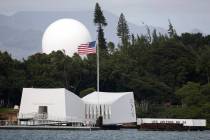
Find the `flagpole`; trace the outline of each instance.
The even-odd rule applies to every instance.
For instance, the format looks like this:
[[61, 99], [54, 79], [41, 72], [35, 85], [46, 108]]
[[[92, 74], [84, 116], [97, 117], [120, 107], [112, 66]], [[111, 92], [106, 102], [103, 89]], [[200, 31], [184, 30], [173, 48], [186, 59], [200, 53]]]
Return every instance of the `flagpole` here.
[[99, 51], [98, 38], [97, 41], [96, 46], [97, 44], [96, 48], [97, 46], [97, 86], [98, 100], [98, 106], [99, 104], [99, 89], [100, 91], [99, 82]]
[[99, 92], [99, 48], [97, 43], [97, 92]]

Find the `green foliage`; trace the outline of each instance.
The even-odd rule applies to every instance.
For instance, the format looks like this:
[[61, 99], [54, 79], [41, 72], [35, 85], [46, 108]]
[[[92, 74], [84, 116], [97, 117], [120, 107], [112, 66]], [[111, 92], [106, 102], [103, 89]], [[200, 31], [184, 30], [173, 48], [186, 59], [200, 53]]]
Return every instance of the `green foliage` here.
[[107, 45], [108, 52], [109, 54], [113, 54], [116, 50], [115, 45], [113, 42], [109, 42]]
[[10, 55], [6, 52], [2, 53], [0, 52], [0, 92], [0, 101], [4, 104], [2, 105], [10, 106], [14, 104], [19, 104], [21, 95], [22, 88], [24, 85], [26, 81], [26, 78], [24, 68], [24, 64], [16, 60], [13, 60]]
[[80, 97], [84, 97], [84, 96], [88, 95], [88, 94], [93, 92], [96, 91], [95, 88], [88, 88], [86, 89], [85, 89], [81, 91], [80, 91], [79, 95]]
[[7, 113], [15, 111], [14, 109], [10, 108], [0, 107], [0, 113]]
[[209, 43], [205, 41], [207, 40], [204, 40], [204, 38], [202, 34], [200, 33], [193, 34], [189, 33], [182, 33], [180, 38], [179, 39], [184, 43], [182, 44], [189, 45], [190, 45], [194, 48], [198, 47], [197, 48], [202, 46], [207, 43]]
[[107, 53], [106, 41], [104, 36], [104, 32], [102, 27], [107, 25], [106, 20], [101, 9], [101, 8], [97, 2], [95, 6], [94, 17], [94, 22], [96, 26], [97, 24], [98, 40], [98, 45], [100, 49], [100, 53], [102, 50], [102, 54]]
[[120, 15], [117, 27], [117, 35], [121, 40], [123, 46], [126, 46], [128, 44], [130, 36], [129, 33], [129, 28], [127, 24], [127, 22], [122, 12], [121, 15]]
[[158, 41], [158, 37], [156, 29], [154, 29], [152, 34], [153, 42], [153, 43], [157, 43]]
[[173, 26], [170, 20], [168, 20], [169, 24], [169, 26], [168, 33], [170, 38], [172, 38], [176, 36], [177, 36], [176, 31]]
[[106, 40], [105, 40], [104, 36], [104, 32], [102, 28], [103, 27], [99, 27], [98, 32], [98, 44], [96, 45], [98, 45], [100, 49], [100, 53], [102, 53], [102, 54], [107, 52]]
[[100, 5], [99, 5], [97, 2], [95, 6], [94, 17], [94, 23], [98, 25], [99, 26], [106, 26], [107, 25], [106, 20], [101, 9]]
[[202, 99], [201, 92], [201, 88], [200, 84], [191, 82], [189, 82], [181, 88], [176, 91], [176, 95], [180, 98], [181, 98], [182, 102], [182, 104], [186, 104], [188, 106], [198, 105], [199, 101], [200, 100]]
[[210, 60], [209, 62], [210, 58], [210, 48], [209, 46], [205, 46], [202, 51], [199, 57], [198, 58], [197, 67], [199, 72], [204, 74], [201, 76], [203, 76], [205, 81], [204, 82], [210, 83]]

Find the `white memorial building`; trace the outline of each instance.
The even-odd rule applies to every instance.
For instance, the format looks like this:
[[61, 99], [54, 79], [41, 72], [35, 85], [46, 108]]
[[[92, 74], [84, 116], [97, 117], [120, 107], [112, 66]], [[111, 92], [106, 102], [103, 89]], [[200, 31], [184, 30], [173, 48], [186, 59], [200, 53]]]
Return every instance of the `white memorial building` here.
[[136, 122], [136, 116], [134, 100], [133, 92], [112, 93], [102, 92], [95, 92], [91, 93], [84, 97], [82, 99], [73, 93], [63, 88], [54, 88], [50, 89], [36, 88], [23, 88], [22, 96], [19, 113], [19, 116], [18, 116], [20, 124], [33, 125], [47, 123], [47, 124], [52, 123], [62, 122], [63, 124], [74, 123], [87, 124], [92, 123], [90, 124], [95, 124], [98, 117], [101, 116], [103, 117], [103, 124], [106, 125], [120, 124], [127, 123]]

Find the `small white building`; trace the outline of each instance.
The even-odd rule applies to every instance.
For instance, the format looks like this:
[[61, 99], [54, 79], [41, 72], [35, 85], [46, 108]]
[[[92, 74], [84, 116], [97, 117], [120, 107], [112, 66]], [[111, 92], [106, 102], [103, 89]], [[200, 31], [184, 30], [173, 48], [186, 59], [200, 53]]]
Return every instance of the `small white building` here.
[[102, 116], [103, 118], [103, 124], [106, 125], [116, 124], [129, 123], [136, 122], [136, 115], [135, 108], [134, 97], [133, 92], [123, 92], [119, 93], [107, 92], [94, 92], [92, 93], [91, 93], [82, 98], [85, 104], [85, 119], [88, 120], [94, 120], [99, 117], [97, 116]]
[[78, 122], [83, 122], [84, 120], [84, 104], [83, 102], [78, 96], [71, 92], [63, 88], [48, 89], [38, 88], [23, 88], [22, 96], [19, 113], [19, 120], [37, 120], [42, 119], [54, 121]]

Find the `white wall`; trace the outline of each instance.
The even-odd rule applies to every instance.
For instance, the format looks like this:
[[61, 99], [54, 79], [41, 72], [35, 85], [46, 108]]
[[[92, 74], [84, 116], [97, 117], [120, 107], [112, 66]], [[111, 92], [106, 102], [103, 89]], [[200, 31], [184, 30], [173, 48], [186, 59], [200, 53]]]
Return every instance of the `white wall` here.
[[[96, 111], [96, 106], [98, 106], [98, 110], [100, 105], [102, 108], [103, 124], [107, 125], [112, 124], [116, 124], [127, 123], [136, 122], [136, 113], [135, 108], [134, 97], [132, 92], [127, 92], [125, 93], [100, 93], [101, 95], [100, 94], [99, 106], [97, 100], [98, 99], [98, 95], [95, 93], [90, 93], [93, 95], [87, 95], [87, 97], [83, 98], [84, 101], [86, 105], [86, 109], [89, 109], [89, 106], [93, 106], [94, 110], [95, 113]], [[104, 107], [105, 105], [105, 109], [106, 117], [104, 117]], [[86, 114], [88, 115], [89, 114], [89, 110], [86, 110]], [[114, 95], [115, 98], [114, 99], [110, 98]], [[89, 116], [86, 120], [90, 120]], [[96, 113], [94, 116], [94, 120], [95, 119]]]
[[65, 95], [66, 99], [65, 97], [66, 109], [66, 113], [67, 119], [69, 119], [73, 122], [79, 122], [77, 121], [81, 122], [84, 121], [85, 115], [85, 111], [84, 113], [85, 107], [84, 102], [76, 95], [73, 93], [67, 90], [65, 90]]
[[191, 120], [193, 121], [193, 126], [201, 126], [205, 127], [206, 125], [206, 120], [202, 119], [195, 119]]
[[106, 124], [112, 124], [127, 123], [136, 122], [136, 116], [134, 100], [133, 93], [128, 93], [130, 94], [127, 94], [123, 96], [117, 100], [112, 104], [111, 105], [111, 119], [107, 119], [103, 120], [103, 123]]
[[38, 110], [39, 106], [47, 106], [48, 108], [48, 113], [49, 119], [56, 119], [54, 118], [60, 119], [65, 118], [66, 113], [65, 106], [65, 98], [64, 89], [41, 89], [27, 88], [23, 88], [23, 90], [20, 108], [19, 115], [20, 118], [23, 114], [26, 117], [31, 114], [36, 113], [38, 113]]

